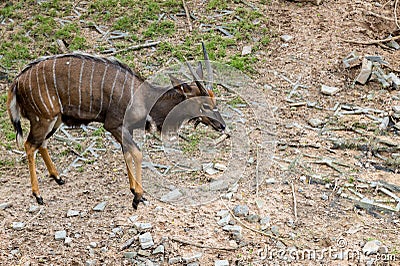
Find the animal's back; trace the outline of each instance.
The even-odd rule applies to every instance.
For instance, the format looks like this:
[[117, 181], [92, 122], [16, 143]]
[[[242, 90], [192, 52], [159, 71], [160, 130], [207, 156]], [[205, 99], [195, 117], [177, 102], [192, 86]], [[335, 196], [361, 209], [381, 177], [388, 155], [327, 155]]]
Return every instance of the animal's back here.
[[32, 62], [24, 68], [15, 81], [17, 101], [21, 107], [21, 113], [30, 120], [39, 118], [50, 119], [61, 114], [68, 124], [78, 124], [85, 121], [104, 121], [109, 111], [120, 113], [111, 115], [123, 115], [124, 108], [109, 108], [113, 106], [126, 107], [135, 88], [140, 85], [140, 78], [125, 65], [115, 60], [75, 53], [41, 58]]

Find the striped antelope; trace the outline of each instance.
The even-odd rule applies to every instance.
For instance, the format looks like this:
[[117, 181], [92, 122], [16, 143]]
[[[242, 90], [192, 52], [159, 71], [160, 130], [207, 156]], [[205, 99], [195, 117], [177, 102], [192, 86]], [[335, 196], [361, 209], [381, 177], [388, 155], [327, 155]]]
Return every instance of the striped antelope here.
[[[60, 186], [64, 183], [50, 157], [46, 146], [48, 140], [56, 131], [62, 123], [71, 126], [77, 126], [95, 121], [103, 123], [106, 130], [110, 132], [121, 145], [128, 174], [130, 189], [134, 196], [132, 204], [133, 208], [137, 209], [139, 203], [143, 201], [142, 172], [142, 154], [132, 137], [132, 133], [135, 128], [148, 128], [151, 123], [160, 130], [167, 115], [175, 106], [189, 98], [201, 96], [206, 97], [207, 101], [194, 107], [199, 108], [200, 114], [196, 122], [196, 126], [199, 122], [212, 126], [215, 130], [223, 132], [225, 128], [225, 123], [217, 109], [214, 95], [212, 91], [212, 81], [202, 84], [203, 71], [200, 63], [196, 71], [189, 67], [195, 81], [186, 83], [170, 75], [172, 87], [162, 88], [147, 83], [127, 66], [115, 60], [84, 54], [73, 53], [57, 55], [41, 58], [30, 63], [17, 76], [9, 89], [7, 103], [9, 115], [15, 129], [17, 144], [22, 147], [23, 138], [20, 120], [21, 115], [30, 121], [30, 131], [24, 146], [27, 155], [33, 195], [39, 204], [45, 204], [39, 190], [35, 166], [35, 154], [38, 149], [51, 176]], [[206, 50], [203, 43], [203, 51], [209, 78], [213, 75]], [[129, 117], [129, 123], [124, 123], [124, 118], [127, 108]]]

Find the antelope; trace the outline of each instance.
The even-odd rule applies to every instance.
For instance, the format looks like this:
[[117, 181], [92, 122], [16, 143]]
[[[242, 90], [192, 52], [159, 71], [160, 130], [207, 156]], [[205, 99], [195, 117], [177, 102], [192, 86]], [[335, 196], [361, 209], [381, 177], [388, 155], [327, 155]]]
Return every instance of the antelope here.
[[[38, 204], [45, 204], [39, 190], [35, 162], [36, 151], [38, 150], [44, 161], [50, 176], [59, 185], [66, 183], [59, 174], [49, 155], [47, 144], [49, 138], [55, 133], [62, 123], [68, 126], [75, 126], [86, 125], [91, 122], [101, 122], [105, 127], [121, 145], [128, 176], [130, 188], [133, 195], [132, 207], [136, 210], [140, 202], [144, 202], [142, 182], [142, 153], [132, 137], [133, 130], [139, 128], [149, 128], [152, 123], [160, 130], [168, 113], [176, 106], [187, 99], [206, 98], [206, 101], [200, 102], [192, 107], [198, 110], [198, 117], [194, 118], [196, 127], [199, 122], [205, 124], [222, 133], [224, 132], [226, 125], [217, 108], [215, 96], [212, 87], [212, 78], [204, 84], [202, 80], [203, 76], [201, 62], [195, 72], [188, 62], [189, 69], [195, 81], [185, 82], [173, 76], [169, 76], [172, 85], [167, 88], [150, 84], [133, 71], [126, 65], [114, 59], [78, 53], [73, 53], [42, 57], [28, 64], [16, 77], [8, 91], [7, 107], [10, 119], [16, 132], [16, 140], [18, 147], [23, 145], [23, 134], [20, 120], [21, 116], [30, 121], [30, 132], [24, 144], [28, 162], [32, 192]], [[202, 42], [204, 58], [208, 77], [212, 77], [212, 71], [207, 52]], [[128, 117], [128, 123], [124, 122], [125, 113]]]

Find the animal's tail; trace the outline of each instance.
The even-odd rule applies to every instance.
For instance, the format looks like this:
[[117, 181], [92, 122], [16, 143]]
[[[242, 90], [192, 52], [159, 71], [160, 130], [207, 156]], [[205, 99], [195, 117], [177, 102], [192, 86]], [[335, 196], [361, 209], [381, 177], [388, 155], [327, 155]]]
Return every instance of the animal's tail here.
[[20, 107], [17, 101], [16, 93], [17, 87], [17, 83], [18, 82], [14, 81], [10, 88], [8, 92], [7, 104], [7, 108], [9, 115], [11, 121], [16, 132], [16, 140], [18, 147], [22, 147], [23, 145], [23, 133], [20, 120]]

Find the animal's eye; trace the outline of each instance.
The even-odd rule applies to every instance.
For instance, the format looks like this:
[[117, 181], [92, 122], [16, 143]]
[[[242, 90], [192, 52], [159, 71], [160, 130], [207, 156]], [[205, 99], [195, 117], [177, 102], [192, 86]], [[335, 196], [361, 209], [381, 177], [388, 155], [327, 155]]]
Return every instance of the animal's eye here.
[[211, 110], [211, 106], [208, 104], [204, 103], [202, 106], [203, 109], [206, 110]]

